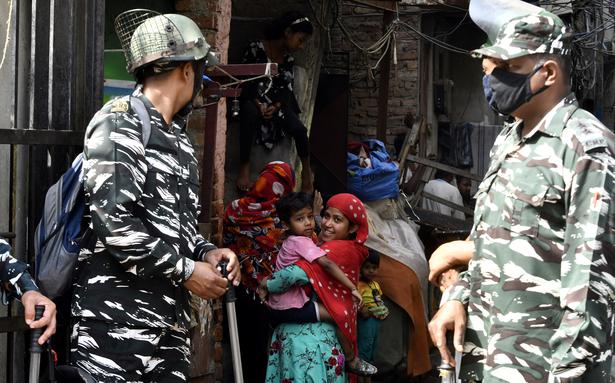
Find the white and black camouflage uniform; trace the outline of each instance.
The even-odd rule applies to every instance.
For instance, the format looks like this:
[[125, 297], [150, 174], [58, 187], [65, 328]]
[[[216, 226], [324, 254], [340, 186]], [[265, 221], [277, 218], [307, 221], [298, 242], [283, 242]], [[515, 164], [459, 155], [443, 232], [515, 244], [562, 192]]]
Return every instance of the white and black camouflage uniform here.
[[2, 294], [2, 301], [6, 304], [10, 298], [20, 298], [26, 291], [38, 291], [37, 287], [27, 270], [27, 264], [16, 259], [10, 255], [11, 247], [4, 239], [0, 238], [0, 290]]
[[[194, 260], [202, 260], [206, 252], [217, 248], [202, 237], [197, 230], [197, 218], [200, 213], [198, 164], [191, 141], [186, 133], [186, 117], [179, 113], [169, 126], [145, 96], [138, 92], [137, 96], [143, 101], [151, 117], [151, 135], [145, 149], [142, 140], [142, 124], [127, 98], [111, 101], [98, 112], [87, 127], [84, 152], [85, 191], [91, 214], [91, 226], [98, 239], [94, 251], [82, 250], [79, 261], [72, 310], [77, 323], [73, 330], [73, 352], [76, 364], [95, 375], [105, 376], [104, 381], [185, 381], [187, 376], [189, 349], [187, 329], [189, 322], [189, 293], [182, 285], [194, 268]], [[146, 374], [155, 367], [156, 373], [168, 369], [167, 377], [129, 375], [126, 371], [143, 370]], [[117, 349], [116, 355], [100, 355], [98, 341]], [[166, 360], [176, 358], [178, 352], [185, 363], [163, 366]], [[177, 380], [169, 380], [168, 376], [176, 376]]]

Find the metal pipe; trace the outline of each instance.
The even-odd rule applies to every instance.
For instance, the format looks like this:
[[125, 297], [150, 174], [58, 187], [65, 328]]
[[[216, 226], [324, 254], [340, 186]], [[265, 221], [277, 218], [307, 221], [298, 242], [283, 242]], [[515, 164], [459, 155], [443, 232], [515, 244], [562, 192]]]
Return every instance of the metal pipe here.
[[[32, 1], [17, 1], [17, 64], [16, 69], [17, 75], [16, 94], [15, 129], [29, 129], [30, 83], [29, 79], [30, 75], [32, 24]], [[17, 259], [27, 260], [27, 224], [28, 220], [27, 197], [28, 174], [29, 164], [28, 147], [24, 145], [17, 145], [14, 152], [15, 170], [13, 178], [14, 185], [13, 194], [14, 217], [13, 224], [13, 230], [15, 234], [14, 247], [14, 254]], [[25, 339], [22, 333], [13, 333], [11, 339], [11, 382], [24, 382], [26, 378], [24, 357], [25, 353]], [[19, 306], [13, 305], [13, 316], [19, 315], [21, 310]]]
[[[17, 75], [16, 104], [15, 129], [29, 129], [30, 86], [29, 82], [31, 49], [31, 31], [32, 5], [30, 1], [19, 1], [18, 6], [17, 56], [17, 65], [16, 69]], [[27, 246], [27, 179], [29, 164], [28, 147], [24, 145], [15, 145], [15, 165], [14, 214], [14, 231], [16, 236], [14, 243], [14, 254], [17, 259], [27, 260], [26, 250]]]

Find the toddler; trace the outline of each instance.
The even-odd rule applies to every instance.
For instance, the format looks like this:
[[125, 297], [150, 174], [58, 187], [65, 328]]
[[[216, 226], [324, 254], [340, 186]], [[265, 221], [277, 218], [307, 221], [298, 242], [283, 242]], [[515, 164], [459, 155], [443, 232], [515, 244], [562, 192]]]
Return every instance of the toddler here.
[[357, 323], [359, 357], [373, 363], [374, 359], [374, 352], [377, 345], [379, 328], [381, 320], [385, 319], [388, 314], [388, 310], [382, 299], [382, 291], [378, 283], [374, 279], [379, 267], [380, 254], [374, 250], [370, 249], [368, 257], [364, 262], [361, 268], [360, 279], [358, 286], [359, 291], [362, 297], [363, 303]]

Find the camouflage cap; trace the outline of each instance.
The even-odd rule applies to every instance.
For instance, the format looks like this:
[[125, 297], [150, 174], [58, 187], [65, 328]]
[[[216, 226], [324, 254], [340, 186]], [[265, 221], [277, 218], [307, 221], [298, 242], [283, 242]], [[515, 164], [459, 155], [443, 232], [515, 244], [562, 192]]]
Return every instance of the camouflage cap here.
[[515, 17], [501, 26], [494, 43], [484, 45], [480, 48], [472, 51], [472, 55], [479, 58], [485, 56], [507, 60], [522, 56], [540, 53], [568, 55], [571, 50], [572, 34], [569, 29], [558, 16], [544, 10], [538, 13]]

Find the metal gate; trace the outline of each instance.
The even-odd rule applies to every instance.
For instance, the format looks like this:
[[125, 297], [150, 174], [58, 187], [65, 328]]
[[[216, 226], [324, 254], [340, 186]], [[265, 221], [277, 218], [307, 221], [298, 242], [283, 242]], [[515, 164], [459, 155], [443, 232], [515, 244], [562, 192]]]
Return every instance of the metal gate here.
[[[3, 123], [0, 127], [0, 236], [8, 237], [13, 247], [13, 256], [32, 264], [34, 227], [40, 216], [45, 190], [66, 168], [75, 155], [82, 150], [83, 132], [88, 121], [101, 104], [103, 80], [104, 0], [33, 0], [29, 1], [9, 0], [0, 4], [0, 111]], [[25, 343], [20, 309], [20, 305], [11, 305], [7, 308], [0, 307], [0, 383], [8, 382], [21, 383], [26, 381]], [[60, 322], [60, 326], [68, 324]]]

